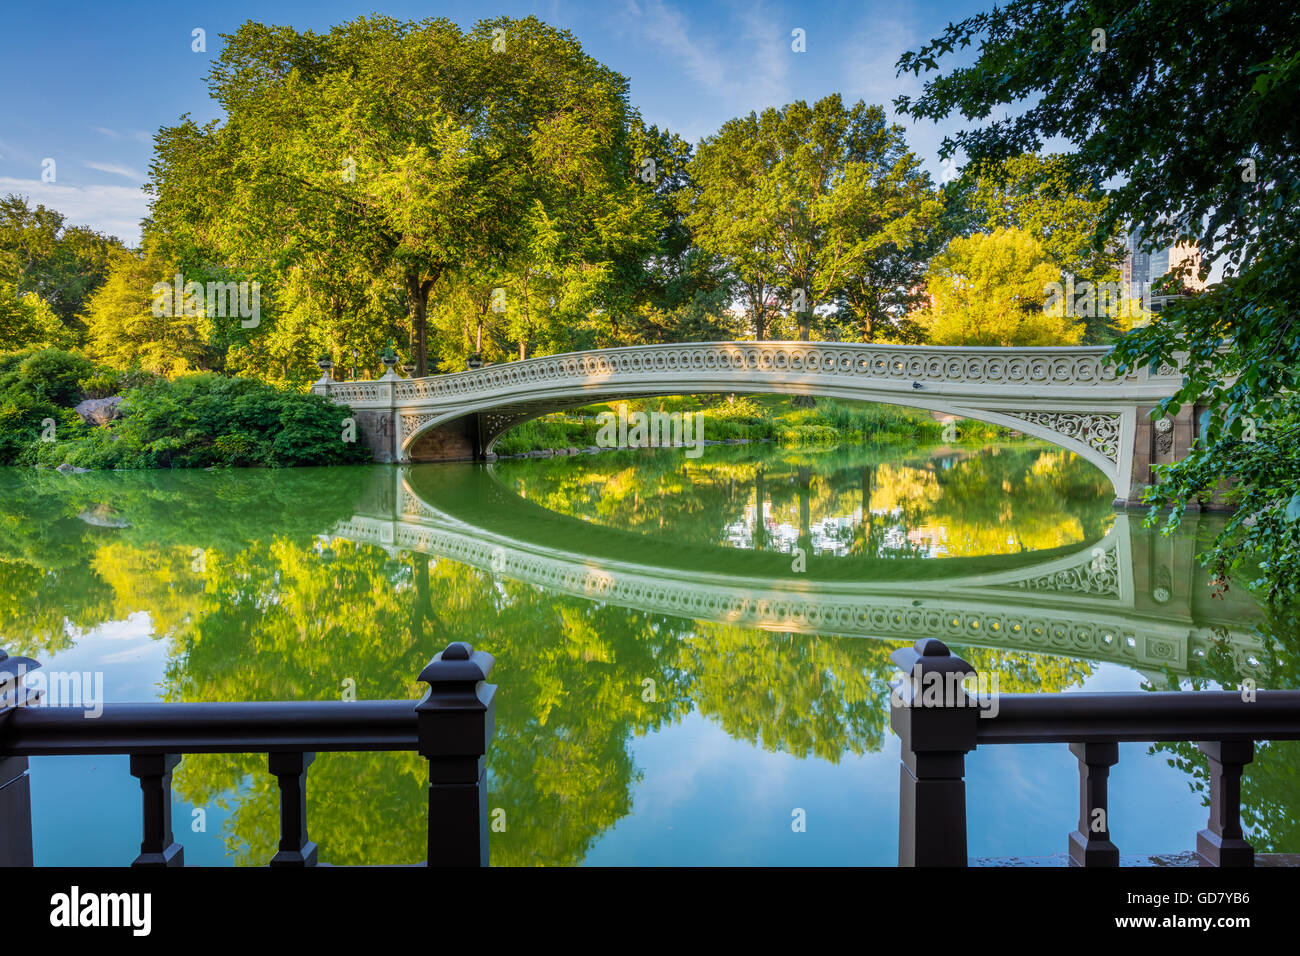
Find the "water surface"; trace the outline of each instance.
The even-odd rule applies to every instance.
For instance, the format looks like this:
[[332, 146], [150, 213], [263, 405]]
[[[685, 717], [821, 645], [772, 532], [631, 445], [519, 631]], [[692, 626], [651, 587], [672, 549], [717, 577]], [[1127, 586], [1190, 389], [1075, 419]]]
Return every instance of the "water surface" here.
[[[450, 640], [464, 640], [497, 656], [498, 726], [489, 757], [489, 803], [506, 829], [491, 835], [494, 864], [893, 864], [897, 850], [898, 747], [887, 722], [891, 650], [925, 636], [939, 636], [1007, 692], [1218, 688], [1251, 676], [1262, 687], [1296, 686], [1295, 637], [1260, 638], [1272, 626], [1237, 586], [1216, 599], [1193, 555], [1215, 526], [1207, 516], [1166, 537], [1111, 509], [1111, 487], [1090, 464], [1045, 444], [1025, 442], [971, 449], [867, 447], [814, 452], [759, 445], [710, 447], [694, 461], [671, 449], [474, 465], [62, 475], [46, 471], [0, 470], [0, 643], [57, 671], [102, 672], [107, 701], [418, 698], [417, 673]], [[324, 863], [409, 863], [423, 858], [425, 766], [412, 754], [324, 755], [309, 771], [309, 826]], [[1064, 746], [982, 748], [968, 758], [969, 846], [974, 856], [1059, 854], [1077, 815], [1077, 765]], [[39, 758], [32, 761], [37, 863], [120, 865], [138, 853], [139, 791], [122, 758]], [[186, 757], [175, 774], [175, 828], [189, 863], [262, 864], [275, 852], [279, 797], [262, 755]], [[1112, 833], [1124, 854], [1184, 851], [1205, 822], [1201, 761], [1192, 748], [1124, 745], [1112, 778]], [[1261, 746], [1244, 784], [1257, 849], [1299, 852], [1296, 748]]]

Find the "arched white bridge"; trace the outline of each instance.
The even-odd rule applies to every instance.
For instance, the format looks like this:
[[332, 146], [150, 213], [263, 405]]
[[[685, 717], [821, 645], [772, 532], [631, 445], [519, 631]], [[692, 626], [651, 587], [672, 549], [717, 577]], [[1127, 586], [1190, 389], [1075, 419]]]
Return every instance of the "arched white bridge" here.
[[1202, 601], [1209, 576], [1193, 558], [1197, 536], [1188, 533], [1172, 539], [1137, 535], [1136, 520], [1119, 513], [1103, 538], [1011, 564], [961, 568], [939, 577], [872, 580], [868, 577], [820, 576], [814, 560], [806, 573], [772, 575], [773, 558], [789, 572], [788, 557], [726, 548], [690, 549], [679, 541], [635, 536], [553, 513], [504, 491], [498, 495], [459, 492], [457, 478], [413, 482], [406, 469], [400, 469], [350, 518], [337, 524], [327, 536], [447, 559], [558, 594], [677, 617], [768, 630], [907, 641], [933, 636], [953, 644], [1085, 658], [1122, 664], [1147, 675], [1156, 687], [1195, 670], [1210, 654], [1230, 654], [1239, 675], [1262, 677], [1263, 646], [1252, 628], [1247, 605]]
[[869, 344], [760, 341], [637, 346], [561, 354], [423, 378], [401, 378], [391, 371], [381, 380], [338, 383], [324, 376], [312, 389], [354, 409], [359, 432], [378, 462], [461, 460], [489, 457], [493, 443], [510, 427], [552, 411], [622, 398], [715, 393], [781, 393], [897, 404], [986, 421], [1048, 440], [1091, 461], [1112, 481], [1117, 501], [1136, 503], [1136, 488], [1151, 482], [1150, 465], [1183, 457], [1193, 440], [1197, 409], [1184, 408], [1177, 418], [1151, 422], [1151, 407], [1181, 387], [1181, 373], [1172, 366], [1119, 370], [1107, 360], [1108, 347], [1006, 348], [876, 346]]

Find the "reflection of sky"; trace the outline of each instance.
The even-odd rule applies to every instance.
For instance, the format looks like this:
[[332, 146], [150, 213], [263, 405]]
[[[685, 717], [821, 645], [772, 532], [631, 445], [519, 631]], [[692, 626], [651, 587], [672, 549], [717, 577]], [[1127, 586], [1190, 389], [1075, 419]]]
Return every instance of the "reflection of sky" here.
[[[898, 739], [887, 731], [880, 753], [846, 754], [836, 763], [813, 757], [799, 759], [730, 737], [713, 719], [696, 714], [629, 742], [634, 763], [644, 774], [632, 787], [632, 812], [597, 838], [585, 862], [603, 865], [894, 865], [897, 853]], [[969, 851], [974, 857], [1045, 856], [1062, 853], [1077, 817], [1077, 762], [1063, 745], [982, 747], [967, 758]], [[124, 757], [44, 757], [31, 760], [35, 852], [38, 865], [124, 865], [135, 857], [139, 847], [140, 791]], [[1167, 765], [1164, 754], [1147, 754], [1147, 744], [1121, 744], [1121, 763], [1111, 771], [1112, 832], [1123, 854], [1177, 853], [1193, 846], [1195, 831], [1205, 825], [1206, 810], [1189, 788], [1187, 775]], [[136, 614], [124, 621], [107, 623], [80, 636], [77, 646], [44, 659], [45, 670], [103, 671], [108, 701], [157, 700], [170, 648], [169, 640], [154, 640], [148, 615]], [[206, 832], [192, 832], [193, 805], [174, 795], [175, 838], [184, 845], [187, 864], [229, 864], [221, 828], [231, 812], [208, 803]], [[1133, 691], [1141, 685], [1142, 675], [1120, 665], [1100, 664], [1076, 691]], [[790, 829], [795, 808], [806, 813], [806, 833]], [[239, 795], [224, 794], [234, 807]]]
[[[140, 852], [141, 792], [139, 782], [129, 774], [129, 758], [123, 755], [30, 758], [30, 768], [35, 864], [43, 866], [127, 866]], [[105, 702], [158, 701], [171, 642], [155, 639], [149, 613], [139, 611], [120, 621], [110, 621], [77, 636], [77, 645], [53, 655], [37, 655], [47, 676], [57, 672], [102, 673]], [[173, 793], [173, 826], [176, 840], [183, 845], [187, 865], [221, 865], [228, 862], [221, 828], [231, 812], [212, 803], [201, 807], [206, 815], [203, 832], [195, 832], [194, 807]]]
[[[634, 763], [645, 772], [633, 791], [633, 812], [599, 838], [585, 861], [593, 865], [894, 865], [897, 861], [899, 745], [897, 737], [887, 733], [881, 753], [843, 756], [838, 764], [812, 757], [801, 760], [784, 753], [771, 753], [728, 736], [714, 721], [695, 712], [681, 722], [631, 741]], [[1078, 816], [1078, 765], [1065, 744], [986, 746], [966, 758], [968, 849], [972, 857], [1048, 857], [1063, 853]], [[1120, 744], [1120, 761], [1109, 777], [1112, 836], [1124, 855], [1177, 853], [1193, 848], [1196, 831], [1205, 826], [1207, 810], [1190, 790], [1187, 775], [1167, 765], [1165, 754], [1147, 754], [1148, 744]], [[1136, 689], [1141, 678], [1125, 667], [1103, 664], [1080, 690]], [[795, 809], [804, 810], [807, 831], [795, 833], [791, 825]]]

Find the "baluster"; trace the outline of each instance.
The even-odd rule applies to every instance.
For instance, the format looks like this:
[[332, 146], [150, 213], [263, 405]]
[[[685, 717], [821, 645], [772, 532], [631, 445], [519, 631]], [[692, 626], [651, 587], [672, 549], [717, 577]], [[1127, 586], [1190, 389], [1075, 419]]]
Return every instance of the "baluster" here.
[[1109, 768], [1118, 762], [1118, 743], [1075, 742], [1070, 744], [1070, 751], [1077, 757], [1079, 764], [1080, 815], [1078, 829], [1069, 835], [1069, 861], [1071, 866], [1094, 867], [1115, 867], [1119, 865], [1119, 852], [1110, 837], [1108, 810], [1108, 784]]
[[0, 757], [0, 866], [32, 866], [34, 861], [32, 835], [30, 782], [27, 757]]
[[172, 823], [171, 772], [183, 757], [179, 754], [130, 754], [130, 773], [140, 780], [143, 802], [143, 836], [140, 855], [132, 862], [133, 867], [178, 867], [184, 865], [182, 846], [173, 839]]
[[494, 697], [497, 686], [484, 683], [495, 662], [491, 654], [474, 652], [467, 643], [454, 642], [436, 656], [417, 678], [431, 687], [417, 707], [419, 753], [429, 760], [430, 774], [428, 822], [428, 866], [487, 866], [489, 861], [487, 800], [484, 756], [494, 731]]
[[[899, 831], [899, 866], [968, 866], [964, 774], [964, 755], [976, 747], [979, 708], [959, 684], [960, 678], [976, 672], [970, 664], [952, 655], [940, 640], [929, 638], [918, 641], [913, 648], [897, 649], [890, 658], [905, 673], [902, 681], [893, 685], [891, 700], [891, 725], [901, 740]], [[940, 706], [932, 704], [935, 681], [942, 689]]]
[[315, 753], [289, 752], [273, 752], [268, 755], [269, 771], [278, 778], [280, 791], [280, 812], [281, 832], [278, 851], [269, 863], [273, 867], [304, 867], [317, 865], [317, 845], [308, 839], [306, 811], [306, 770], [315, 758]]
[[1208, 827], [1197, 833], [1197, 852], [1200, 865], [1226, 867], [1254, 867], [1254, 849], [1244, 838], [1240, 820], [1241, 798], [1241, 778], [1245, 764], [1253, 760], [1254, 741], [1200, 741], [1199, 748], [1208, 758], [1210, 774], [1210, 809]]
[[[33, 858], [30, 783], [27, 758], [0, 755], [0, 866], [33, 866]], [[42, 664], [30, 658], [10, 656], [0, 648], [0, 717], [18, 707], [31, 706], [39, 702], [42, 693], [25, 685], [25, 675]]]

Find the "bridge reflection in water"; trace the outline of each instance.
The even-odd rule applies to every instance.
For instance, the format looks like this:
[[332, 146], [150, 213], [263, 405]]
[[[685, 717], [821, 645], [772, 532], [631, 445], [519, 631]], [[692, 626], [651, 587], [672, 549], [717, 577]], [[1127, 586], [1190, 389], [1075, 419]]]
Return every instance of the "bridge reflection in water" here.
[[[464, 640], [495, 655], [499, 700], [488, 764], [489, 807], [505, 810], [509, 827], [490, 833], [494, 865], [684, 862], [892, 863], [897, 857], [897, 770], [888, 704], [892, 648], [934, 633], [1009, 693], [1135, 688], [1142, 673], [1161, 686], [1229, 686], [1255, 672], [1261, 688], [1296, 688], [1299, 669], [1291, 625], [1261, 654], [1250, 631], [1258, 611], [1238, 585], [1216, 601], [1194, 559], [1193, 524], [1169, 539], [1113, 513], [1096, 477], [1041, 449], [875, 449], [841, 455], [743, 446], [716, 449], [686, 470], [671, 450], [473, 465], [59, 475], [33, 470], [0, 473], [0, 578], [14, 601], [0, 607], [6, 650], [42, 660], [44, 673], [102, 669], [113, 700], [185, 702], [335, 700], [352, 685], [359, 700], [415, 699], [414, 675], [447, 643]], [[311, 766], [311, 834], [323, 863], [412, 863], [426, 858], [427, 772], [416, 755], [322, 753]], [[263, 756], [187, 755], [174, 774], [177, 819], [229, 796], [231, 816], [184, 840], [190, 862], [265, 863], [277, 850], [280, 792]], [[37, 800], [38, 861], [115, 864], [138, 851], [140, 790], [125, 766], [109, 777], [61, 757], [33, 757], [32, 774], [46, 794], [96, 792], [96, 815]], [[1070, 807], [1074, 759], [1063, 746], [1036, 748], [1015, 767], [1031, 787], [979, 788], [979, 759], [972, 760], [973, 853], [1042, 852], [1061, 848], [1062, 823], [1042, 810]], [[1196, 747], [1176, 744], [1127, 762], [1116, 784], [1116, 806], [1159, 803], [1137, 835], [1116, 835], [1126, 853], [1176, 851], [1202, 822]], [[1261, 745], [1241, 781], [1260, 853], [1300, 850], [1300, 758], [1294, 745]], [[946, 528], [949, 551], [982, 557], [911, 557], [910, 536]], [[805, 574], [774, 547], [806, 546], [806, 527], [827, 555], [810, 553]], [[813, 802], [817, 824], [792, 841], [788, 812]], [[126, 618], [138, 635], [131, 655], [117, 636]], [[1004, 776], [1022, 748], [1002, 748], [997, 780]]]
[[1263, 647], [1252, 625], [1259, 611], [1239, 587], [1214, 600], [1207, 571], [1194, 559], [1200, 541], [1192, 515], [1177, 535], [1163, 536], [1142, 528], [1140, 519], [1119, 512], [1104, 535], [1081, 545], [1009, 555], [915, 561], [875, 558], [809, 556], [805, 571], [794, 572], [789, 554], [697, 545], [618, 530], [554, 513], [522, 498], [496, 481], [484, 481], [480, 466], [438, 465], [379, 470], [373, 475], [356, 513], [326, 536], [383, 547], [392, 554], [415, 553], [444, 558], [552, 592], [652, 613], [787, 633], [822, 634], [910, 642], [931, 636], [955, 645], [1037, 653], [1123, 664], [1141, 673], [1157, 688], [1175, 685], [1209, 655], [1229, 655], [1237, 675], [1265, 679]]

